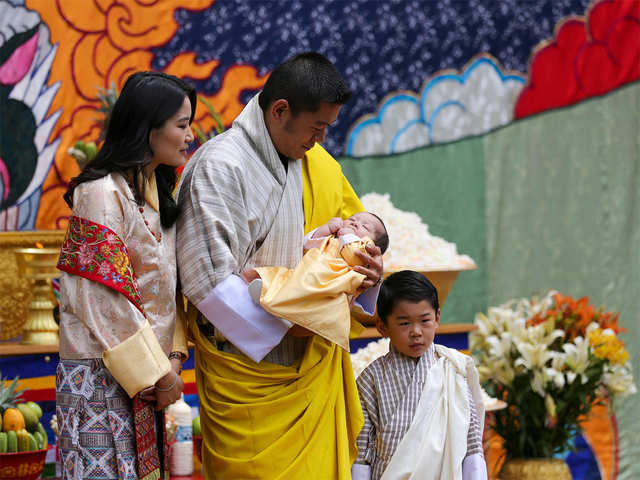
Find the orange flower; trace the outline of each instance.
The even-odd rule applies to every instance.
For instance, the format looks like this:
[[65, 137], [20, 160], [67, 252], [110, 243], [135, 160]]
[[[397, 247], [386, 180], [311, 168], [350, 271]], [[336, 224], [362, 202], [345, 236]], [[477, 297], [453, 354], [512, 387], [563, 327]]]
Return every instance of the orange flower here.
[[549, 309], [534, 316], [527, 321], [528, 326], [533, 326], [541, 324], [550, 319], [554, 321], [555, 327], [565, 331], [567, 340], [571, 340], [578, 336], [586, 336], [586, 330], [590, 323], [596, 322], [604, 329], [608, 328], [617, 333], [626, 331], [618, 325], [618, 314], [614, 314], [610, 312], [603, 312], [602, 306], [596, 310], [593, 305], [589, 303], [589, 297], [585, 296], [575, 300], [570, 296], [557, 293], [553, 296], [554, 304]]

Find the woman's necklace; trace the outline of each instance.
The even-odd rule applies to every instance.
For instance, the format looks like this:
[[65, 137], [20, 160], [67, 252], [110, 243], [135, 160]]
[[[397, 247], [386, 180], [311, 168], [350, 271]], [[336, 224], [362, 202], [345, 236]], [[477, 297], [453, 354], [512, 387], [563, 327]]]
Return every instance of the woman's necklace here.
[[[140, 205], [138, 209], [148, 230], [151, 233], [158, 243], [161, 243], [162, 237], [162, 232], [158, 235], [152, 230], [145, 216], [144, 215], [144, 208]], [[132, 192], [135, 192], [136, 190], [132, 180], [128, 178], [127, 177], [127, 182]]]
[[144, 215], [144, 209], [141, 205], [139, 208], [139, 212], [140, 212], [146, 226], [150, 233], [151, 233], [158, 243], [160, 243], [162, 238], [162, 233], [160, 232], [158, 236], [151, 228], [147, 220]]

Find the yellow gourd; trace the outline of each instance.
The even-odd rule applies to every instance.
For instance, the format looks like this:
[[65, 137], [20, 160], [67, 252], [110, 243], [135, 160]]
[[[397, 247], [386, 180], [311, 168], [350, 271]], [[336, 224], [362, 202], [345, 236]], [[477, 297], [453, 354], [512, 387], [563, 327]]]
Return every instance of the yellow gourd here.
[[3, 420], [3, 431], [7, 432], [10, 431], [16, 431], [21, 430], [25, 428], [25, 422], [24, 418], [22, 414], [18, 409], [14, 408], [7, 408], [4, 413]]

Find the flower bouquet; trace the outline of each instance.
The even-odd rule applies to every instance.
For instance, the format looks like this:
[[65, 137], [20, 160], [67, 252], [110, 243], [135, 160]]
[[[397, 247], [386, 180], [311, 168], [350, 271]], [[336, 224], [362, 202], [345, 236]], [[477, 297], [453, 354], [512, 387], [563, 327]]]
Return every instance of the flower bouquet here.
[[503, 439], [507, 458], [549, 458], [572, 447], [572, 439], [580, 429], [579, 421], [597, 401], [604, 403], [636, 392], [628, 353], [618, 335], [623, 329], [618, 326], [618, 315], [594, 308], [586, 296], [577, 300], [552, 291], [542, 298], [512, 300], [498, 307], [491, 307], [487, 314], [477, 314], [475, 320], [478, 329], [470, 335], [470, 346], [478, 367], [481, 382], [489, 394], [506, 402], [509, 407], [496, 413], [492, 427]]

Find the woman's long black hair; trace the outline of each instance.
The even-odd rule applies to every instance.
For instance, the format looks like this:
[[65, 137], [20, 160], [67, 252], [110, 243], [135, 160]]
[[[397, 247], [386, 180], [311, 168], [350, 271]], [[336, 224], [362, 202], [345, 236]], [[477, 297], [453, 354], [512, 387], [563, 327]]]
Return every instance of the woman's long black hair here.
[[[140, 205], [144, 204], [144, 169], [152, 160], [153, 152], [149, 143], [149, 135], [152, 129], [159, 128], [180, 109], [186, 96], [191, 102], [190, 125], [194, 118], [197, 98], [195, 89], [179, 78], [159, 72], [136, 72], [128, 78], [114, 106], [109, 122], [104, 143], [94, 159], [88, 163], [80, 174], [72, 179], [64, 198], [67, 204], [72, 208], [74, 189], [82, 183], [101, 178], [113, 172], [119, 172], [127, 178], [134, 180], [133, 188], [136, 201]], [[177, 218], [179, 209], [172, 195], [177, 179], [175, 168], [167, 165], [158, 165], [155, 170], [159, 201], [161, 223], [165, 228], [174, 224]]]

